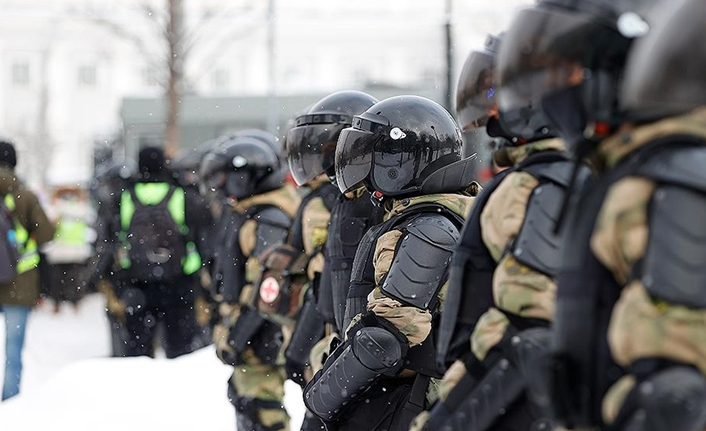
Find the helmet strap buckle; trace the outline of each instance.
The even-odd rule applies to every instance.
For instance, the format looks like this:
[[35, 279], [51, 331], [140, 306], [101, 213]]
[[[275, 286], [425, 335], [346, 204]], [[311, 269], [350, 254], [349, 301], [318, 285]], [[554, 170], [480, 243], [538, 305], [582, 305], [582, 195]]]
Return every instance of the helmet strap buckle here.
[[378, 191], [374, 191], [371, 195], [371, 201], [376, 207], [380, 207], [384, 201], [385, 197], [382, 192]]

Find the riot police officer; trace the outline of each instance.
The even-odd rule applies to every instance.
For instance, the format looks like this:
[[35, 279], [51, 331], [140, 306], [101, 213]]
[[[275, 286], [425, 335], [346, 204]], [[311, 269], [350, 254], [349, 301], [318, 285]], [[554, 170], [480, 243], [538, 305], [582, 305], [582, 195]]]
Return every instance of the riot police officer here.
[[[325, 261], [321, 273], [312, 280], [313, 284], [308, 290], [290, 342], [285, 352], [289, 376], [303, 385], [323, 364], [321, 358], [329, 351], [329, 345], [337, 339], [343, 321], [345, 304], [353, 258], [358, 244], [369, 227], [382, 221], [382, 211], [372, 204], [369, 193], [363, 188], [342, 195], [336, 187], [334, 200], [330, 212], [330, 221], [323, 251]], [[294, 179], [301, 187], [323, 174], [335, 181], [334, 159], [337, 140], [341, 131], [351, 125], [354, 115], [360, 114], [378, 101], [364, 92], [346, 90], [331, 94], [311, 106], [306, 113], [297, 117], [293, 128], [286, 134], [287, 158]], [[321, 429], [321, 422], [308, 411], [302, 429]]]
[[[666, 14], [650, 10], [655, 2], [616, 1], [609, 4], [592, 0], [573, 5], [571, 10], [548, 1], [519, 15], [500, 53], [499, 70], [502, 80], [517, 90], [514, 94], [537, 99], [577, 155], [591, 155], [599, 172], [598, 182], [583, 194], [571, 214], [565, 235], [572, 240], [559, 276], [551, 369], [552, 404], [559, 423], [568, 427], [596, 427], [619, 430], [703, 429], [705, 421], [706, 381], [703, 376], [703, 338], [691, 323], [703, 318], [703, 305], [699, 293], [703, 242], [695, 219], [700, 219], [704, 203], [700, 164], [704, 161], [703, 110], [689, 111], [701, 104], [683, 103], [702, 86], [693, 67], [704, 60], [691, 52], [698, 37], [698, 24], [683, 32], [695, 15], [703, 19], [703, 9], [680, 9], [669, 33], [653, 24]], [[624, 67], [635, 40], [645, 37], [643, 48], [635, 57], [629, 74]], [[662, 74], [662, 69], [677, 65], [676, 73]], [[692, 80], [680, 80], [693, 70]], [[680, 62], [668, 60], [675, 53]]]
[[234, 136], [221, 143], [203, 157], [199, 172], [202, 188], [205, 194], [218, 191], [226, 200], [223, 206], [223, 217], [228, 217], [212, 262], [212, 294], [218, 303], [220, 320], [213, 331], [218, 356], [224, 363], [236, 367], [229, 382], [228, 397], [235, 408], [238, 429], [253, 430], [279, 430], [288, 428], [289, 417], [282, 404], [285, 375], [278, 358], [283, 336], [281, 326], [262, 318], [253, 306], [253, 284], [260, 272], [260, 257], [267, 247], [282, 241], [286, 238], [300, 200], [293, 187], [285, 184], [279, 157], [272, 147], [258, 139], [245, 136]]
[[[540, 429], [548, 426], [546, 416], [527, 397], [522, 373], [534, 350], [547, 350], [548, 328], [554, 312], [555, 278], [561, 258], [560, 237], [554, 230], [574, 166], [547, 119], [538, 107], [530, 104], [496, 114], [496, 101], [482, 96], [501, 94], [505, 90], [492, 79], [481, 80], [482, 75], [493, 75], [499, 39], [490, 37], [484, 52], [471, 53], [464, 69], [469, 71], [459, 85], [459, 95], [468, 95], [459, 103], [460, 117], [468, 117], [467, 111], [486, 111], [485, 122], [490, 133], [507, 137], [506, 144], [494, 154], [495, 160], [508, 168], [490, 181], [475, 203], [455, 256], [447, 300], [448, 306], [443, 314], [438, 360], [444, 362], [457, 360], [444, 378], [441, 403], [432, 410], [425, 429], [434, 429], [444, 423], [448, 429], [498, 430], [519, 429]], [[585, 168], [581, 170], [581, 181], [587, 174]]]
[[376, 203], [384, 207], [386, 221], [369, 230], [362, 239], [355, 256], [347, 298], [346, 316], [355, 316], [346, 328], [345, 342], [335, 350], [305, 390], [305, 405], [316, 415], [340, 429], [407, 429], [413, 417], [425, 407], [430, 379], [441, 375], [434, 362], [434, 345], [440, 301], [439, 292], [445, 283], [453, 249], [459, 238], [459, 230], [472, 199], [465, 192], [473, 180], [470, 167], [474, 160], [461, 158], [462, 134], [453, 119], [441, 106], [427, 99], [414, 96], [398, 96], [381, 101], [354, 118], [352, 127], [342, 130], [336, 149], [336, 181], [341, 192], [347, 193], [364, 185]]
[[[95, 247], [95, 256], [89, 264], [87, 271], [89, 279], [87, 283], [89, 289], [97, 289], [106, 296], [106, 313], [111, 330], [111, 352], [114, 357], [124, 356], [128, 336], [123, 321], [124, 308], [113, 287], [116, 281], [113, 276], [118, 268], [112, 268], [116, 271], [108, 271], [109, 268], [115, 265], [111, 227], [118, 223], [117, 219], [119, 198], [128, 185], [136, 179], [137, 171], [137, 163], [129, 159], [110, 161], [99, 166], [96, 170], [96, 175], [91, 184], [90, 194], [97, 212], [95, 228], [97, 236]], [[107, 283], [99, 283], [99, 278], [105, 278]]]

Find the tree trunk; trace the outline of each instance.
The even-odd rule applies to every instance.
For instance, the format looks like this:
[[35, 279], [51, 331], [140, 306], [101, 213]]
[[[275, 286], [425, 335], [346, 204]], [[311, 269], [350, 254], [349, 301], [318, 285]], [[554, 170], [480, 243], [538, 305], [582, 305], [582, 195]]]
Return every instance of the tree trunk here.
[[180, 115], [181, 93], [183, 87], [184, 63], [183, 43], [184, 25], [183, 0], [168, 0], [169, 20], [167, 27], [167, 40], [169, 52], [168, 61], [169, 74], [166, 94], [167, 112], [165, 138], [165, 155], [169, 157], [174, 157], [180, 148]]

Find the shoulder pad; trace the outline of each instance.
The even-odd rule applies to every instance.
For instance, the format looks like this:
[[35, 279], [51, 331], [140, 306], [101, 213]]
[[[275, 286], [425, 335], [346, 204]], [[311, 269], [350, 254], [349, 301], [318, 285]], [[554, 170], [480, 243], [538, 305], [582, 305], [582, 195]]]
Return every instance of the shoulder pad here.
[[[562, 235], [554, 232], [555, 227], [565, 195], [565, 190], [555, 184], [549, 183], [537, 187], [530, 198], [521, 228], [511, 247], [510, 252], [519, 262], [551, 277], [555, 277], [562, 261]], [[565, 228], [561, 233], [566, 232]]]
[[291, 226], [291, 219], [285, 212], [273, 206], [268, 206], [257, 211], [251, 218], [255, 220], [260, 224], [266, 224], [271, 226], [275, 226], [287, 229]]
[[382, 291], [389, 296], [406, 304], [422, 309], [428, 309], [433, 308], [439, 290], [446, 280], [454, 248], [460, 238], [459, 231], [451, 221], [440, 215], [431, 214], [417, 217], [406, 226], [406, 233], [398, 245], [393, 261], [382, 285]]
[[700, 192], [673, 185], [665, 185], [658, 188], [653, 197], [650, 212], [649, 240], [642, 266], [642, 274], [634, 274], [640, 277], [647, 291], [656, 298], [693, 308], [706, 308], [706, 273], [703, 269], [706, 265], [706, 232], [703, 227], [703, 221], [706, 217], [706, 197]]
[[287, 215], [280, 209], [273, 207], [267, 207], [256, 214], [251, 218], [257, 221], [256, 236], [256, 245], [252, 255], [258, 256], [269, 247], [273, 245], [284, 241], [288, 234], [291, 221]]
[[651, 179], [658, 183], [669, 184], [690, 188], [700, 191], [706, 191], [706, 151], [706, 147], [690, 147], [661, 152], [658, 157], [652, 157], [647, 161], [637, 170], [637, 174]]
[[440, 214], [427, 214], [416, 217], [407, 224], [406, 229], [409, 234], [416, 236], [435, 246], [449, 251], [453, 251], [460, 238], [460, 234], [458, 229], [453, 222], [446, 217]]
[[[549, 181], [557, 184], [565, 188], [569, 186], [575, 164], [576, 163], [570, 160], [562, 160], [562, 161], [534, 164], [519, 170], [526, 172], [541, 181]], [[590, 174], [589, 170], [585, 165], [581, 165], [577, 183], [583, 183], [582, 176], [584, 180]]]

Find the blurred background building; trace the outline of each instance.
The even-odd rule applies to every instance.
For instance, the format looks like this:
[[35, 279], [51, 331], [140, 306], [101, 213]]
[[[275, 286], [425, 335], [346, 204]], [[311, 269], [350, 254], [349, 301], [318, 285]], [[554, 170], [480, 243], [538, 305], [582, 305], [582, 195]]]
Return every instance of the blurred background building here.
[[174, 148], [190, 148], [222, 133], [246, 127], [260, 127], [279, 134], [286, 123], [304, 107], [328, 93], [342, 89], [360, 89], [381, 97], [409, 93], [427, 96], [448, 106], [448, 76], [453, 90], [463, 61], [470, 50], [482, 46], [486, 33], [503, 31], [514, 10], [530, 0], [463, 1], [459, 0], [359, 0], [354, 2], [310, 0], [0, 0], [0, 136], [14, 138], [20, 152], [20, 172], [34, 187], [87, 182], [96, 164], [112, 154], [134, 156], [141, 145], [171, 142]]

